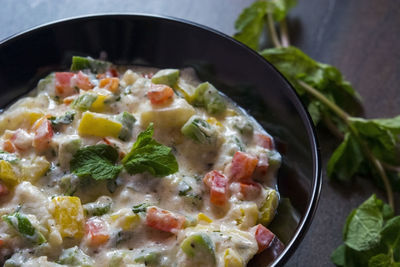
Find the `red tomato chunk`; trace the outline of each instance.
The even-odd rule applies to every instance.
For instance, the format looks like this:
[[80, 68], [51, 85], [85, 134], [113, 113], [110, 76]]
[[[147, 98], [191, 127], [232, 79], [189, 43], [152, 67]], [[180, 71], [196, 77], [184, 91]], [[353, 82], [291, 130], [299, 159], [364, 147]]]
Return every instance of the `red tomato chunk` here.
[[272, 232], [262, 225], [261, 224], [257, 224], [259, 225], [255, 226], [255, 238], [258, 244], [259, 249], [258, 252], [259, 253], [263, 251], [269, 247], [275, 236]]
[[9, 192], [8, 187], [0, 181], [0, 197], [3, 196], [7, 195]]
[[109, 240], [109, 236], [108, 227], [106, 222], [100, 218], [96, 217], [93, 217], [86, 221], [85, 227], [86, 233], [88, 240], [89, 245], [93, 246], [97, 246], [101, 245], [105, 243]]
[[72, 86], [71, 81], [72, 77], [76, 74], [69, 72], [56, 72], [55, 75], [55, 89], [56, 95], [62, 97], [66, 97], [75, 94], [76, 92], [75, 88]]
[[42, 151], [46, 150], [49, 146], [53, 135], [53, 130], [50, 121], [45, 117], [43, 117], [40, 119], [33, 125], [34, 135], [33, 145], [37, 150]]
[[149, 207], [147, 210], [146, 219], [146, 223], [148, 226], [159, 230], [176, 234], [180, 228], [181, 229], [182, 229], [186, 220], [184, 216], [178, 215], [166, 210], [161, 209], [153, 206], [154, 207]]
[[203, 182], [209, 187], [210, 191], [210, 202], [215, 205], [220, 206], [221, 206], [225, 205], [228, 199], [228, 192], [227, 188], [228, 182], [228, 178], [220, 172], [213, 170], [205, 175], [204, 179], [203, 177]]
[[267, 149], [270, 149], [270, 151], [273, 147], [272, 139], [268, 136], [264, 134], [257, 133], [254, 137], [256, 144]]
[[94, 88], [94, 86], [89, 79], [89, 77], [85, 74], [83, 72], [79, 71], [78, 74], [75, 75], [74, 80], [75, 78], [75, 83], [77, 87], [83, 90], [89, 90], [93, 88]]
[[230, 169], [230, 178], [236, 181], [241, 180], [250, 180], [259, 160], [255, 157], [246, 153], [238, 151], [234, 155]]

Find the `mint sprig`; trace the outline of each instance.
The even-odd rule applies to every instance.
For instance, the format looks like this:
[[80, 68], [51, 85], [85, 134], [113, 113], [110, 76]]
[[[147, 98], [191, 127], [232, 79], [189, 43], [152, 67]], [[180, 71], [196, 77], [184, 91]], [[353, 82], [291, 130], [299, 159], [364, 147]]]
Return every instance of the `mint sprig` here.
[[393, 210], [374, 195], [373, 195], [356, 209], [351, 212], [347, 219], [343, 232], [343, 238], [344, 244], [338, 247], [331, 255], [331, 259], [336, 265], [345, 267], [352, 266], [400, 266], [400, 216], [393, 217]]
[[140, 133], [130, 152], [122, 159], [123, 167], [131, 174], [142, 173], [147, 171], [148, 172], [155, 176], [164, 176], [178, 172], [178, 164], [175, 157], [172, 153], [172, 149], [171, 148], [161, 144], [152, 138], [154, 132], [153, 125], [151, 123], [144, 132]]

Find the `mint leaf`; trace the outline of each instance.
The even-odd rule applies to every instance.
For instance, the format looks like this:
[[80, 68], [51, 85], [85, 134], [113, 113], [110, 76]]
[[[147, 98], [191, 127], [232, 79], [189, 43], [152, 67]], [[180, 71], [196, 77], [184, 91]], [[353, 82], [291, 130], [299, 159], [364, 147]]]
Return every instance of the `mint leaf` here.
[[258, 50], [259, 46], [259, 42], [261, 35], [264, 30], [266, 22], [265, 16], [269, 13], [272, 14], [274, 20], [278, 22], [282, 20], [286, 17], [289, 10], [297, 4], [297, 0], [260, 0], [255, 2], [248, 7], [244, 9], [237, 19], [235, 23], [235, 28], [237, 32], [234, 36], [235, 39], [245, 44], [254, 50]]
[[380, 231], [383, 225], [383, 217], [382, 213], [383, 203], [381, 200], [377, 199], [375, 195], [373, 195], [353, 212], [351, 214], [346, 222], [346, 226], [344, 232], [344, 241], [347, 246], [357, 251], [363, 251], [368, 250], [376, 246], [380, 241]]
[[367, 144], [373, 154], [380, 160], [387, 163], [392, 165], [396, 165], [400, 164], [400, 148], [398, 145], [399, 142], [398, 135], [400, 132], [400, 116], [390, 119], [384, 119], [382, 122], [380, 119], [370, 120], [359, 118], [350, 118], [351, 123], [357, 130], [360, 135]]
[[390, 255], [382, 254], [378, 254], [370, 259], [368, 263], [368, 267], [393, 267], [400, 266], [400, 263], [396, 263], [392, 262]]
[[252, 5], [245, 9], [243, 11], [238, 18], [235, 23], [235, 27], [238, 32], [234, 36], [235, 39], [245, 44], [254, 50], [258, 50], [259, 46], [259, 40], [262, 33], [264, 29], [265, 21], [264, 17], [267, 13], [268, 2], [263, 0], [259, 1], [255, 1]]
[[331, 157], [328, 163], [327, 167], [327, 171], [328, 177], [338, 179], [344, 181], [348, 181], [359, 171], [360, 167], [364, 160], [364, 156], [362, 152], [361, 148], [359, 144], [352, 134], [348, 133], [345, 136], [344, 140], [334, 152]]
[[400, 216], [392, 217], [393, 212], [390, 208], [374, 195], [373, 195], [357, 208], [351, 212], [347, 219], [344, 229], [344, 237], [343, 235], [344, 244], [340, 246], [332, 253], [331, 258], [332, 262], [338, 266], [348, 267], [363, 266], [400, 266]]
[[131, 174], [142, 173], [147, 171], [148, 172], [155, 176], [165, 176], [174, 173], [178, 171], [178, 164], [175, 157], [172, 153], [172, 149], [159, 143], [152, 138], [154, 131], [153, 124], [150, 124], [148, 128], [143, 132], [140, 133], [130, 152], [122, 159], [123, 167]]
[[331, 261], [337, 266], [345, 266], [346, 258], [346, 246], [343, 244], [336, 248], [331, 255]]
[[282, 21], [287, 15], [290, 10], [297, 5], [297, 0], [274, 0], [270, 1], [271, 4], [270, 9], [272, 13], [274, 20], [280, 22], [278, 21]]
[[294, 87], [305, 105], [308, 106], [313, 103], [313, 114], [317, 114], [316, 107], [322, 117], [328, 117], [335, 121], [336, 123], [340, 121], [334, 113], [323, 104], [306, 94], [303, 88], [298, 81], [302, 81], [308, 84], [317, 90], [330, 100], [345, 110], [352, 115], [360, 113], [361, 109], [359, 101], [359, 96], [352, 87], [349, 82], [345, 80], [339, 70], [333, 66], [315, 61], [296, 47], [289, 46], [289, 47], [266, 49], [259, 53], [276, 67], [290, 82]]
[[115, 165], [118, 158], [118, 151], [113, 147], [108, 145], [102, 144], [98, 144], [100, 145], [89, 146], [79, 149], [74, 155], [70, 163], [71, 171], [75, 174], [80, 177], [91, 177], [96, 180], [113, 179], [117, 177], [123, 166]]

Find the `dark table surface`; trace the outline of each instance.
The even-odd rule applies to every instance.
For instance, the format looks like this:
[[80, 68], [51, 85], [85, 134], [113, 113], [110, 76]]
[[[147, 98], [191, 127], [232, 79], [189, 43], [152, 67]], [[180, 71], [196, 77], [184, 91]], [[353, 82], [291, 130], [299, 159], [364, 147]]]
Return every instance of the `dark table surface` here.
[[[363, 97], [366, 117], [385, 117], [400, 114], [400, 0], [354, 0], [350, 1], [328, 0], [306, 0], [299, 3], [290, 14], [289, 21], [293, 43], [317, 60], [337, 66]], [[118, 0], [109, 1], [99, 0], [60, 0], [56, 1], [46, 0], [0, 0], [0, 40], [19, 32], [44, 23], [73, 16], [107, 12], [120, 13], [135, 12], [168, 15], [193, 21], [216, 29], [230, 35], [234, 33], [234, 21], [242, 9], [250, 4], [254, 0], [203, 0], [199, 1], [177, 0], [132, 0], [128, 1]], [[324, 171], [324, 182], [319, 206], [312, 224], [305, 238], [286, 266], [332, 266], [329, 258], [332, 250], [341, 243], [342, 228], [348, 213], [362, 202], [374, 192], [383, 197], [383, 192], [379, 191], [365, 179], [359, 179], [350, 187], [328, 181]], [[320, 130], [319, 134], [324, 165], [338, 142], [334, 137]]]

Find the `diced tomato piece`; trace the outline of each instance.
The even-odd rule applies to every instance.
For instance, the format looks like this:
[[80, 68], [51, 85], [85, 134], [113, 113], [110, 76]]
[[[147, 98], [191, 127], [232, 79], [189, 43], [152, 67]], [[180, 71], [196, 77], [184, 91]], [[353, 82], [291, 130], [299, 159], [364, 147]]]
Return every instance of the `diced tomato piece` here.
[[203, 179], [203, 181], [210, 189], [210, 202], [214, 204], [214, 205], [221, 206], [225, 205], [228, 200], [228, 192], [227, 188], [228, 182], [228, 178], [220, 172], [214, 170], [208, 173], [207, 173]]
[[234, 181], [245, 180], [250, 180], [253, 173], [257, 165], [258, 161], [257, 157], [255, 157], [246, 153], [238, 151], [239, 152], [236, 152], [232, 160], [232, 161], [229, 172], [230, 172], [230, 176]]
[[117, 78], [104, 78], [99, 81], [99, 86], [100, 88], [104, 88], [114, 93], [116, 93], [118, 89], [119, 85], [119, 79]]
[[8, 187], [0, 181], [0, 197], [8, 194], [9, 192]]
[[106, 73], [107, 77], [119, 77], [119, 75], [118, 71], [114, 68], [109, 68]]
[[268, 229], [261, 224], [259, 224], [253, 228], [255, 228], [255, 238], [258, 244], [258, 249], [259, 247], [258, 254], [268, 248], [275, 237], [275, 235]]
[[154, 207], [151, 207], [147, 208], [146, 220], [146, 225], [159, 230], [176, 234], [179, 229], [182, 229], [186, 220], [184, 216], [172, 213], [172, 212], [162, 209], [152, 206]]
[[267, 149], [273, 149], [273, 145], [271, 137], [268, 136], [264, 134], [258, 133], [257, 132], [254, 136], [254, 141], [255, 139], [256, 144]]
[[83, 90], [89, 90], [93, 88], [94, 88], [94, 86], [91, 82], [88, 76], [82, 72], [80, 70], [75, 76], [75, 83], [77, 87]]
[[89, 245], [94, 246], [98, 246], [103, 244], [107, 242], [110, 238], [107, 224], [105, 221], [98, 217], [92, 217], [86, 221], [85, 226], [86, 233], [88, 240]]
[[173, 97], [174, 93], [172, 89], [168, 86], [160, 84], [151, 84], [150, 89], [150, 90], [147, 95], [152, 104], [163, 104], [165, 103]]
[[3, 150], [7, 152], [12, 153], [16, 152], [16, 148], [13, 143], [9, 140], [5, 140], [3, 144]]
[[264, 154], [263, 154], [258, 157], [258, 162], [254, 172], [253, 177], [255, 179], [261, 179], [266, 176], [268, 172], [269, 164], [268, 156]]
[[33, 126], [34, 134], [33, 145], [37, 150], [42, 151], [43, 151], [49, 147], [53, 134], [53, 130], [50, 121], [45, 117], [43, 117], [37, 121]]
[[71, 81], [72, 77], [76, 74], [69, 72], [56, 72], [55, 75], [55, 89], [56, 95], [62, 97], [66, 97], [74, 94], [77, 93], [75, 89], [72, 85]]
[[16, 148], [23, 151], [24, 150], [26, 150], [32, 147], [32, 138], [25, 130], [19, 129], [13, 134], [12, 138], [11, 136], [11, 141]]
[[240, 192], [246, 200], [247, 199], [253, 199], [260, 195], [261, 190], [261, 186], [259, 183], [255, 182], [248, 182], [244, 183], [240, 183]]

